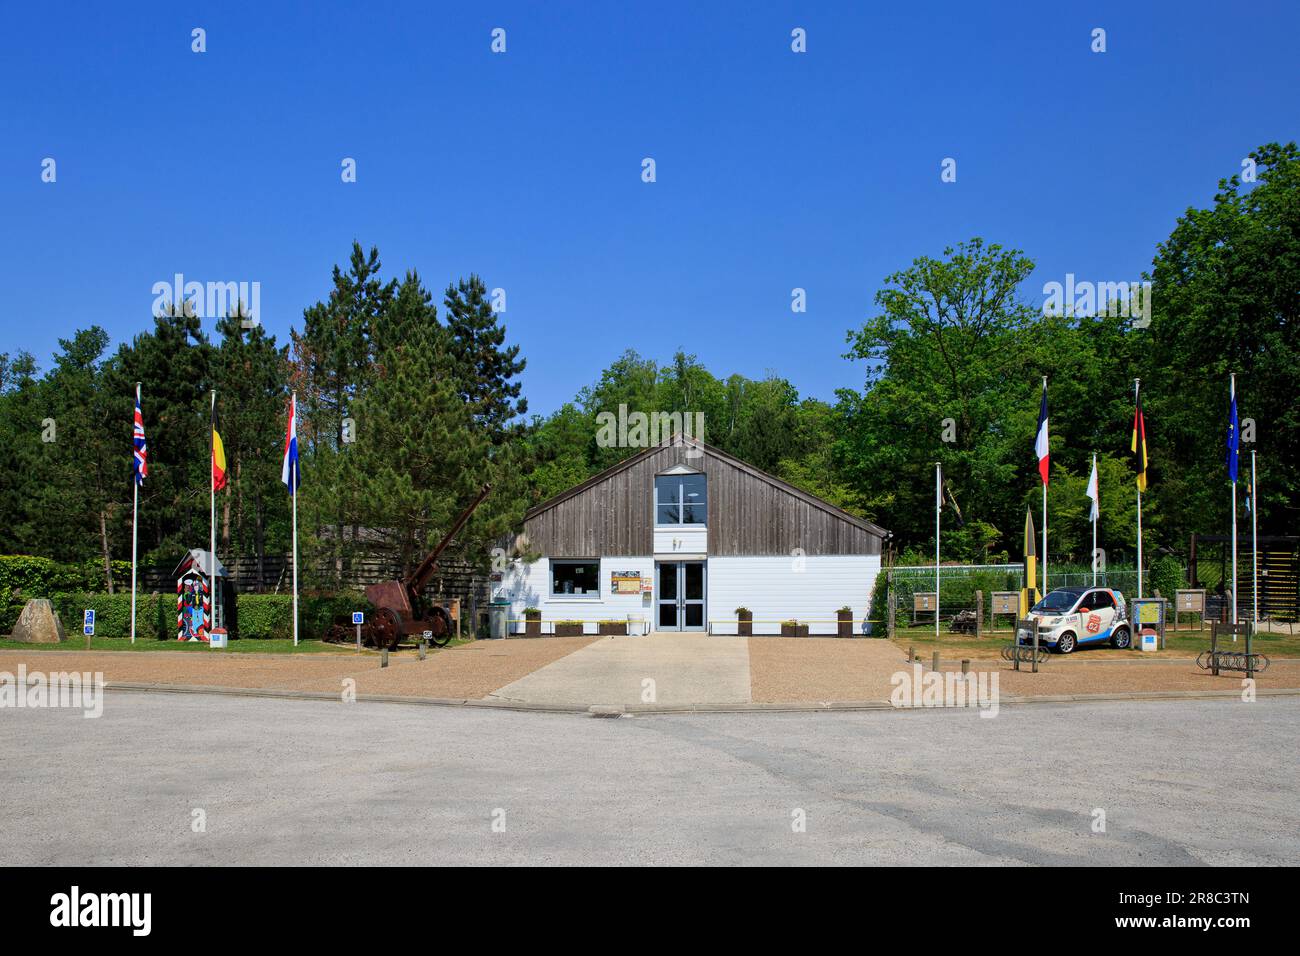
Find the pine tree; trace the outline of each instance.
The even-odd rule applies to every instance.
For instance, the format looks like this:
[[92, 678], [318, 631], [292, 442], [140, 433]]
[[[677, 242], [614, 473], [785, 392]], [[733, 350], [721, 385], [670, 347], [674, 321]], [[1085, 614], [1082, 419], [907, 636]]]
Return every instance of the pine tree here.
[[525, 368], [525, 361], [519, 358], [519, 345], [504, 346], [506, 331], [487, 297], [487, 290], [480, 276], [473, 274], [448, 287], [444, 299], [450, 354], [458, 369], [461, 396], [470, 407], [476, 423], [486, 431], [494, 445], [501, 445], [520, 434], [523, 426], [518, 420], [527, 410], [527, 400], [520, 398], [521, 383], [515, 379]]
[[273, 520], [278, 528], [273, 546], [282, 551], [287, 544], [288, 500], [277, 489], [282, 448], [288, 365], [287, 347], [276, 347], [275, 336], [268, 336], [260, 324], [247, 325], [241, 309], [216, 323], [222, 339], [216, 354], [216, 383], [221, 430], [226, 452], [229, 478], [226, 490], [219, 492], [220, 528], [219, 551], [228, 562], [250, 553], [256, 558], [259, 585], [266, 586], [265, 558], [268, 545], [268, 526]]

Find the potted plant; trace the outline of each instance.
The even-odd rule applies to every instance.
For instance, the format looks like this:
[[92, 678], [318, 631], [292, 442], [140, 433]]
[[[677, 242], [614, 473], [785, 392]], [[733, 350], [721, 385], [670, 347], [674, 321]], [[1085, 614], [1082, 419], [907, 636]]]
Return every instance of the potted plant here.
[[789, 619], [781, 622], [781, 636], [807, 637], [809, 634], [809, 625], [800, 623], [797, 619]]
[[843, 606], [837, 610], [837, 636], [843, 638], [852, 637], [852, 609], [848, 606]]
[[557, 620], [554, 626], [555, 632], [555, 636], [582, 636], [584, 627], [582, 620]]
[[541, 610], [532, 606], [524, 609], [525, 627], [525, 637], [541, 637]]
[[598, 634], [612, 636], [616, 635], [626, 635], [627, 631], [627, 622], [624, 620], [607, 620], [598, 620]]
[[752, 636], [752, 611], [744, 606], [736, 608], [735, 613], [738, 620], [738, 636]]

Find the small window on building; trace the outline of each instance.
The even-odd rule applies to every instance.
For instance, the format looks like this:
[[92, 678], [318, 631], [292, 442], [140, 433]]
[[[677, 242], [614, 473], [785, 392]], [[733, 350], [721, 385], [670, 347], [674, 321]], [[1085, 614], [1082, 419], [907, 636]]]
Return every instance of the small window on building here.
[[594, 560], [590, 561], [564, 561], [552, 560], [551, 565], [552, 584], [551, 589], [552, 596], [560, 597], [568, 596], [599, 597], [599, 562]]
[[657, 476], [655, 480], [655, 525], [707, 525], [707, 480], [704, 474], [674, 474]]

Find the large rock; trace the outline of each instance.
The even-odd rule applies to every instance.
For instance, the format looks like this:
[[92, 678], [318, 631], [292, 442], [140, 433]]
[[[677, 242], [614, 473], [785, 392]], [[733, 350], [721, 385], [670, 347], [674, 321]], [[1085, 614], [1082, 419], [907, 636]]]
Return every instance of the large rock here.
[[21, 613], [13, 630], [12, 637], [14, 641], [37, 644], [54, 644], [66, 641], [66, 634], [62, 624], [49, 599], [33, 599], [28, 601]]

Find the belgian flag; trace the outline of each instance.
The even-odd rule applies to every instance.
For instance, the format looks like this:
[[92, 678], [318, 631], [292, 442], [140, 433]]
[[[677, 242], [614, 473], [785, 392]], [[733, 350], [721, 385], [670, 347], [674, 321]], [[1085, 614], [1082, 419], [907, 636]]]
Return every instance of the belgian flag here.
[[1142, 404], [1141, 393], [1139, 392], [1137, 398], [1136, 408], [1131, 439], [1131, 449], [1138, 471], [1136, 482], [1139, 492], [1145, 492], [1147, 487], [1147, 475], [1148, 459], [1145, 426]]
[[212, 435], [212, 487], [215, 492], [224, 489], [227, 483], [227, 467], [223, 443], [217, 428], [215, 404], [212, 411], [211, 431]]

